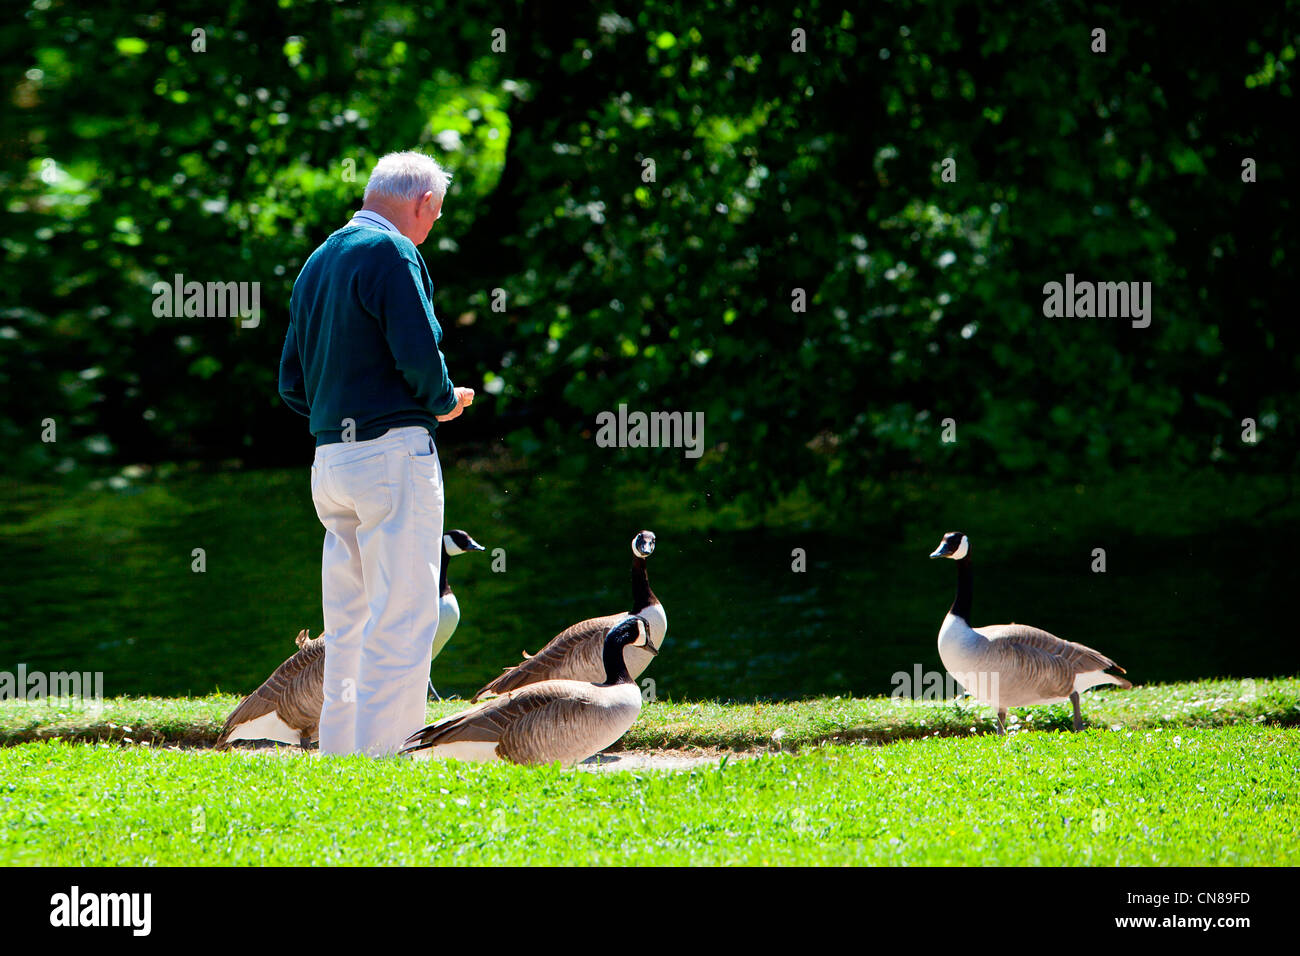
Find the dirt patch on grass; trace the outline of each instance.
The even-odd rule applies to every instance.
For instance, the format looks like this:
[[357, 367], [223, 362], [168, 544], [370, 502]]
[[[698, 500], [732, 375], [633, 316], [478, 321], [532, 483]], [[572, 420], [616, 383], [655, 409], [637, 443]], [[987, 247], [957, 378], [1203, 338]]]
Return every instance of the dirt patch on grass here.
[[[587, 772], [600, 773], [623, 771], [658, 770], [688, 770], [698, 767], [719, 765], [724, 758], [730, 761], [754, 757], [771, 751], [767, 750], [734, 751], [711, 748], [691, 748], [687, 749], [621, 750], [599, 754], [581, 762], [576, 768]], [[266, 742], [254, 742], [240, 741], [223, 752], [253, 758], [312, 758], [320, 756], [319, 750], [314, 748], [305, 750], [296, 746]], [[203, 752], [218, 753], [211, 746], [188, 744], [166, 744], [153, 749], [176, 752]]]
[[705, 749], [693, 750], [664, 750], [644, 751], [630, 750], [599, 754], [579, 764], [579, 769], [591, 772], [603, 772], [645, 770], [689, 770], [697, 767], [718, 765], [725, 758], [729, 761], [751, 758], [770, 751], [756, 750], [739, 752]]

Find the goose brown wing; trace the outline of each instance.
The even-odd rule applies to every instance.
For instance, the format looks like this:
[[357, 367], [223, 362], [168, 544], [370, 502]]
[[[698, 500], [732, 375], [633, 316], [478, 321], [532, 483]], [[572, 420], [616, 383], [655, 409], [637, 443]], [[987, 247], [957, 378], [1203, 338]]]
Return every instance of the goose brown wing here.
[[1095, 671], [1104, 671], [1112, 668], [1124, 672], [1114, 661], [1090, 647], [1062, 639], [1044, 630], [1027, 625], [1011, 624], [975, 628], [976, 632], [991, 640], [995, 652], [1005, 660], [1001, 672], [1004, 679], [1013, 674], [1016, 684], [1024, 683], [1042, 690], [1066, 696], [1073, 691], [1075, 675]]
[[484, 702], [459, 713], [450, 716], [420, 730], [407, 739], [403, 753], [438, 745], [459, 742], [500, 742], [508, 737], [517, 736], [539, 720], [552, 705], [579, 704], [582, 699], [572, 684], [565, 682], [550, 682], [531, 685]]
[[276, 669], [268, 679], [237, 706], [227, 719], [215, 746], [220, 749], [227, 746], [227, 737], [238, 725], [276, 711], [284, 722], [313, 738], [316, 734], [323, 702], [323, 683], [325, 648], [323, 637], [308, 639], [304, 630], [298, 636], [299, 650]]
[[615, 614], [587, 620], [571, 626], [556, 636], [540, 651], [520, 663], [509, 668], [477, 692], [471, 700], [475, 702], [489, 695], [501, 695], [524, 686], [547, 680], [566, 679], [593, 682], [604, 681], [603, 651], [605, 635], [613, 625], [628, 615]]

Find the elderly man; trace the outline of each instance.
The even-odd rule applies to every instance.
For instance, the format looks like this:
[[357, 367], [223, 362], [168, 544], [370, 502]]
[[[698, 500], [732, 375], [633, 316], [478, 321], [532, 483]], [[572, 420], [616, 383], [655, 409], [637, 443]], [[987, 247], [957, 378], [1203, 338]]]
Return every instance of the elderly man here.
[[422, 726], [432, 645], [438, 621], [444, 478], [432, 436], [439, 422], [454, 419], [473, 401], [474, 390], [452, 386], [440, 348], [442, 332], [431, 304], [431, 279], [418, 249], [440, 214], [450, 176], [433, 160], [416, 152], [387, 154], [376, 164], [365, 189], [362, 209], [312, 253], [295, 281], [279, 375], [279, 392], [289, 406], [308, 418], [317, 443], [310, 484], [316, 511], [326, 531], [321, 565], [326, 652], [320, 742], [321, 753], [384, 755], [397, 751], [407, 736]]

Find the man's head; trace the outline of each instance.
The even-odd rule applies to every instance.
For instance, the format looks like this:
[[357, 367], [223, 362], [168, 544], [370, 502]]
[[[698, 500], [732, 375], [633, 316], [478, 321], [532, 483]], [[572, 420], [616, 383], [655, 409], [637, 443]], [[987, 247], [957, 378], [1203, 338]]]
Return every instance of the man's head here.
[[432, 158], [416, 152], [407, 151], [387, 154], [380, 159], [371, 174], [364, 191], [363, 208], [377, 212], [395, 225], [401, 233], [417, 245], [423, 243], [434, 223], [439, 217], [451, 175], [441, 168]]

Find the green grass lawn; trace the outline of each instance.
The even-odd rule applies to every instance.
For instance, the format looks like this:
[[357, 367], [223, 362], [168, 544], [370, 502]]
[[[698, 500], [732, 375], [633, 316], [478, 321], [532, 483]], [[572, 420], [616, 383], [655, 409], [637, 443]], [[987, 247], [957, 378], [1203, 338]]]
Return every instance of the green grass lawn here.
[[[963, 735], [993, 730], [994, 722], [990, 708], [963, 701], [920, 703], [883, 697], [861, 698], [837, 697], [785, 702], [728, 703], [659, 701], [647, 705], [622, 742], [627, 749], [668, 749], [691, 748], [746, 750], [778, 744], [784, 748], [847, 740], [883, 741], [939, 735]], [[1083, 694], [1084, 719], [1090, 727], [1132, 730], [1172, 727], [1205, 728], [1244, 723], [1300, 725], [1300, 678], [1280, 679], [1210, 680], [1138, 687], [1122, 692], [1104, 688]], [[225, 719], [241, 698], [220, 694], [197, 698], [109, 698], [99, 712], [62, 708], [51, 702], [0, 701], [0, 745], [59, 738], [80, 741], [126, 740], [133, 743], [209, 745], [214, 742]], [[1025, 730], [1066, 730], [1071, 722], [1068, 704], [1011, 711]], [[466, 701], [429, 702], [426, 715], [430, 721], [467, 707]]]
[[[722, 763], [681, 770], [627, 770], [612, 772], [304, 756], [293, 751], [224, 752], [205, 750], [235, 698], [108, 700], [99, 716], [10, 701], [0, 706], [0, 803], [0, 864], [147, 865], [550, 863], [1285, 865], [1300, 861], [1300, 679], [1160, 685], [1084, 696], [1088, 731], [1068, 734], [1069, 710], [1059, 707], [1019, 710], [1021, 732], [995, 737], [987, 708], [960, 703], [913, 704], [881, 698], [823, 698], [781, 703], [658, 702], [648, 705], [623, 743], [628, 749], [699, 748], [741, 751]], [[453, 700], [428, 707], [431, 718], [466, 705]]]
[[911, 864], [1284, 865], [1300, 863], [1300, 797], [1296, 786], [1300, 733], [1296, 728], [1236, 726], [1206, 729], [1027, 734], [904, 741], [886, 746], [838, 744], [742, 759], [686, 771], [590, 773], [579, 770], [343, 759], [42, 742], [0, 749], [0, 863], [72, 865], [545, 864]]

